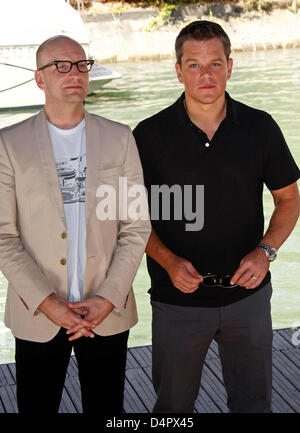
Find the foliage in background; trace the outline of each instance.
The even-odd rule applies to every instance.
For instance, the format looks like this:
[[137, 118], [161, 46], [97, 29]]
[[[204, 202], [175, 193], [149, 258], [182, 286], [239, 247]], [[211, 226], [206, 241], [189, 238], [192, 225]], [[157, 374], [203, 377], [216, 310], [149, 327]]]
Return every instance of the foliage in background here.
[[[142, 6], [146, 7], [151, 6], [156, 6], [160, 7], [166, 5], [174, 5], [178, 6], [181, 4], [203, 4], [218, 3], [229, 4], [241, 2], [247, 3], [258, 4], [263, 0], [203, 0], [205, 1], [197, 0], [79, 0], [84, 3], [84, 6], [90, 6], [94, 3], [122, 3], [126, 4], [126, 3], [130, 4], [134, 6]], [[78, 0], [69, 0], [69, 2], [72, 6], [77, 7]], [[293, 0], [294, 3], [299, 3], [299, 0]]]
[[143, 5], [153, 5], [160, 6], [164, 4], [170, 4], [174, 5], [183, 4], [190, 4], [195, 3], [193, 4], [200, 3], [198, 4], [220, 3], [237, 3], [242, 1], [243, 2], [259, 3], [262, 1], [260, 0], [203, 0], [205, 1], [197, 0], [93, 0], [93, 1], [101, 3], [119, 2], [124, 3], [129, 3], [138, 5], [142, 6]]
[[[292, 12], [297, 12], [300, 7], [300, 0], [274, 0], [272, 1], [266, 0], [198, 0], [67, 0], [76, 10], [79, 2], [85, 9], [89, 9], [94, 4], [109, 4], [113, 6], [116, 5], [121, 9], [127, 7], [159, 7], [162, 11], [162, 15], [168, 16], [171, 13], [172, 9], [185, 4], [202, 4], [202, 5], [215, 3], [224, 4], [244, 3], [249, 5], [254, 10], [263, 10], [261, 9], [269, 10], [278, 3], [280, 7], [289, 7]], [[166, 19], [162, 16], [162, 20]], [[282, 6], [284, 2], [286, 5]]]

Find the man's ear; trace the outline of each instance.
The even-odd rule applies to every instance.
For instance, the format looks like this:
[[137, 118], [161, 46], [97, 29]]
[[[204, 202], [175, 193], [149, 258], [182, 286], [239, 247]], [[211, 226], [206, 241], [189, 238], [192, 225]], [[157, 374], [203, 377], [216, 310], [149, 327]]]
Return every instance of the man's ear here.
[[230, 79], [232, 73], [233, 63], [233, 59], [231, 58], [229, 58], [227, 62], [227, 79]]
[[42, 71], [36, 70], [35, 73], [35, 80], [37, 85], [41, 90], [45, 90], [45, 84], [43, 75]]
[[175, 67], [178, 79], [180, 83], [184, 84], [184, 82], [182, 76], [181, 69], [181, 65], [177, 62], [175, 65]]

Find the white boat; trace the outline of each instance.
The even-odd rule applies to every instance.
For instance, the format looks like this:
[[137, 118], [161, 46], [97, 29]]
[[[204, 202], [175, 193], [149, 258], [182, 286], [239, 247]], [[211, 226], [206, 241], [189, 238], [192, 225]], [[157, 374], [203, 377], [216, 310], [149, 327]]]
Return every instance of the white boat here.
[[[36, 67], [35, 54], [38, 47], [42, 42], [52, 36], [60, 34], [67, 35], [79, 42], [83, 47], [88, 58], [92, 57], [89, 51], [89, 36], [86, 28], [79, 13], [63, 0], [21, 0], [5, 1], [1, 0], [0, 13], [0, 109], [43, 106], [44, 102], [44, 93], [37, 86], [34, 79], [34, 71]], [[90, 79], [89, 94], [112, 80], [122, 75], [95, 62], [89, 74]]]

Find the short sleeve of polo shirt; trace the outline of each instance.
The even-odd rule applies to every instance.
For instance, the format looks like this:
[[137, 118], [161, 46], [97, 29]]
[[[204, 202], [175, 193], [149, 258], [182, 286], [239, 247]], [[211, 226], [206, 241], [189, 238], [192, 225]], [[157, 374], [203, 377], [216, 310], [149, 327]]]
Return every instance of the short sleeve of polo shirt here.
[[264, 161], [263, 170], [263, 180], [269, 190], [275, 190], [283, 188], [297, 181], [300, 176], [300, 171], [288, 147], [281, 130], [275, 120], [269, 115], [266, 116], [264, 133], [265, 131]]

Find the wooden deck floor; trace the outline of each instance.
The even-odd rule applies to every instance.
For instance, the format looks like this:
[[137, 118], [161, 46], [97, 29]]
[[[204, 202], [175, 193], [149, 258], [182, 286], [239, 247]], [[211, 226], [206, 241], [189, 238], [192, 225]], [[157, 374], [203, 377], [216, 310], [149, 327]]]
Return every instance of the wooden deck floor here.
[[[273, 404], [272, 409], [274, 413], [300, 413], [300, 345], [292, 345], [292, 337], [295, 329], [274, 330], [273, 351]], [[151, 380], [151, 345], [128, 349], [124, 406], [124, 412], [129, 413], [148, 413], [152, 411], [155, 399], [155, 394]], [[223, 384], [217, 345], [214, 341], [208, 352], [203, 371], [201, 388], [196, 402], [195, 409], [197, 413], [216, 413], [227, 412], [226, 399], [226, 394]], [[17, 413], [15, 374], [15, 363], [0, 364], [0, 413]], [[60, 408], [60, 413], [77, 413], [82, 411], [76, 361], [72, 355], [68, 370]]]

